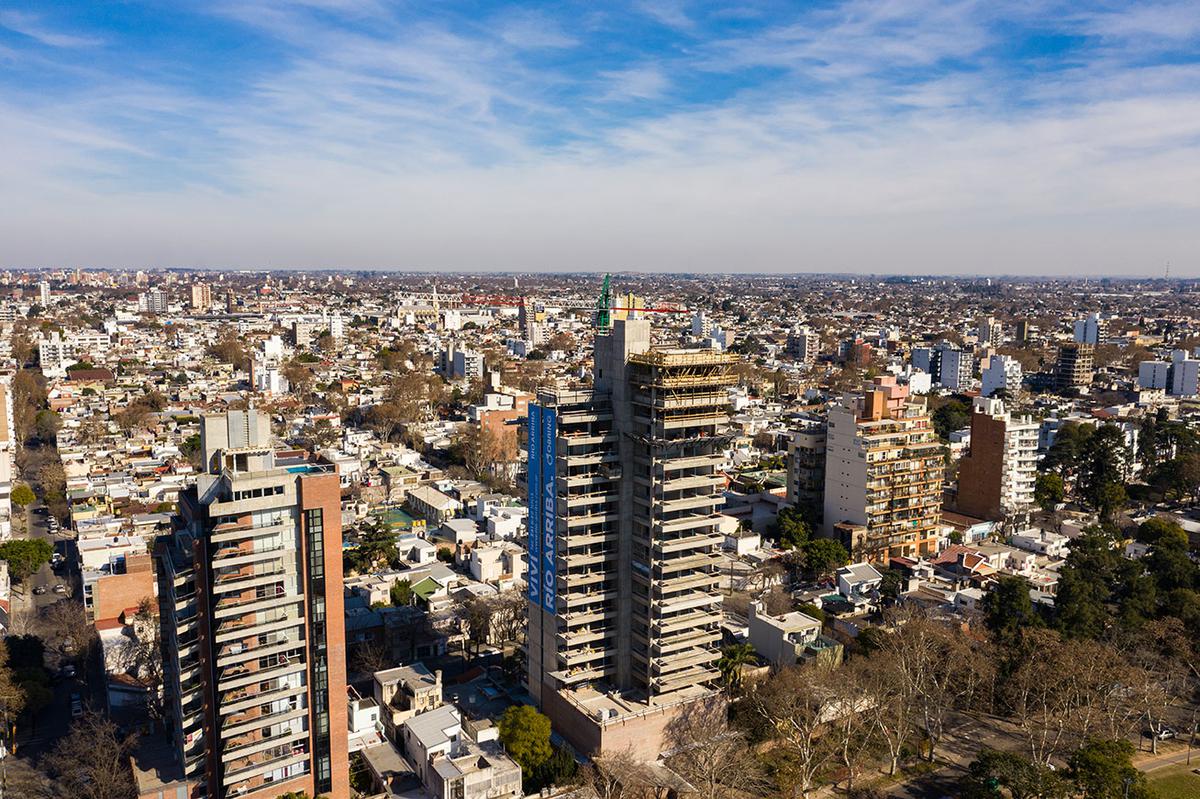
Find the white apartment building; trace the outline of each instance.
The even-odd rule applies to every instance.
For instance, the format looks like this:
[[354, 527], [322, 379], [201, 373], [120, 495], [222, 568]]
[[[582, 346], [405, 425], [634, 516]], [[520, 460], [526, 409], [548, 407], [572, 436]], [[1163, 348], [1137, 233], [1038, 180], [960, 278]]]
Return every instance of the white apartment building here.
[[1200, 360], [1188, 358], [1185, 350], [1177, 350], [1172, 353], [1170, 395], [1185, 397], [1196, 396], [1200, 391]]
[[1074, 322], [1074, 341], [1078, 343], [1089, 344], [1096, 346], [1107, 343], [1108, 331], [1107, 321], [1101, 318], [1100, 313], [1094, 313], [1084, 318]]
[[1170, 377], [1171, 363], [1162, 361], [1144, 361], [1139, 364], [1138, 384], [1141, 389], [1151, 389], [1166, 390], [1170, 383]]
[[982, 384], [981, 393], [985, 396], [989, 396], [1001, 389], [1005, 390], [1014, 397], [1020, 390], [1023, 378], [1023, 371], [1019, 362], [1012, 357], [1001, 355], [992, 355], [982, 373]]
[[816, 332], [804, 325], [791, 331], [788, 336], [786, 347], [787, 354], [802, 363], [813, 363], [818, 355], [820, 347], [820, 338]]

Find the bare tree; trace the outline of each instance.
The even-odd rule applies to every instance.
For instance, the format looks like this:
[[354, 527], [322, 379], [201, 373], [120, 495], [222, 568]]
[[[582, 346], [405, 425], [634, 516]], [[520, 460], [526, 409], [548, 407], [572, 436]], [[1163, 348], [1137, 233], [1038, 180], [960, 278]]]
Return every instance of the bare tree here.
[[692, 786], [698, 799], [732, 799], [736, 797], [765, 794], [769, 783], [741, 733], [730, 729], [726, 722], [726, 702], [715, 698], [687, 705], [665, 728], [667, 748], [665, 755], [666, 764]]
[[136, 794], [129, 758], [133, 747], [131, 738], [121, 735], [115, 724], [99, 716], [89, 715], [74, 724], [70, 733], [45, 757], [44, 764], [62, 796], [83, 799], [125, 799]]
[[806, 669], [791, 667], [778, 672], [772, 679], [761, 682], [748, 698], [752, 708], [770, 727], [783, 756], [776, 779], [788, 783], [806, 799], [816, 787], [816, 777], [837, 755], [839, 747], [836, 735], [826, 734], [828, 723], [839, 709], [831, 702], [832, 692], [828, 686], [829, 672], [823, 669]]
[[95, 628], [87, 619], [83, 605], [79, 602], [64, 599], [54, 603], [43, 610], [39, 622], [43, 640], [54, 646], [61, 655], [79, 654], [81, 660], [85, 661], [95, 641]]
[[146, 710], [151, 720], [158, 723], [166, 716], [163, 700], [163, 661], [160, 628], [151, 598], [147, 597], [141, 600], [138, 611], [129, 626], [129, 633], [121, 642], [120, 646], [115, 648], [112, 665], [139, 681], [147, 690]]

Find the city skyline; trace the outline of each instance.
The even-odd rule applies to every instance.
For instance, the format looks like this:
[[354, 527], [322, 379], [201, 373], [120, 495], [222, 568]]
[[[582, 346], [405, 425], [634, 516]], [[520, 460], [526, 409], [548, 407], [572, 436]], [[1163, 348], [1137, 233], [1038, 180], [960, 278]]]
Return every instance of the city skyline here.
[[198, 2], [164, 12], [153, 4], [11, 3], [0, 11], [0, 145], [8, 155], [0, 186], [5, 267], [58, 266], [557, 271], [777, 272], [1162, 276], [1195, 277], [1199, 113], [1197, 49], [1200, 9], [1182, 2], [1115, 7], [1039, 2], [1008, 10], [967, 3], [835, 3], [798, 11], [784, 4], [635, 3], [610, 7], [483, 4], [413, 11], [387, 2], [327, 0], [288, 4]]

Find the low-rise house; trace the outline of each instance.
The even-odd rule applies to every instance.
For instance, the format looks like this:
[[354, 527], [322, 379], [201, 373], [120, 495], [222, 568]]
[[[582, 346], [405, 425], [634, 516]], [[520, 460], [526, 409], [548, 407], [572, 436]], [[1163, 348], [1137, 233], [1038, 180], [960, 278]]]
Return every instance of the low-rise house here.
[[418, 486], [408, 490], [406, 502], [413, 511], [426, 520], [431, 525], [439, 525], [457, 516], [462, 508], [462, 504], [457, 500], [430, 486]]
[[836, 575], [839, 593], [849, 602], [857, 607], [871, 604], [876, 601], [879, 587], [882, 581], [882, 575], [871, 565], [865, 562], [848, 564], [838, 569]]
[[408, 720], [420, 714], [429, 712], [443, 705], [442, 671], [430, 671], [423, 663], [417, 662], [410, 665], [375, 672], [373, 676], [373, 698], [380, 711], [380, 720], [390, 738], [398, 741], [400, 727]]
[[792, 666], [811, 660], [818, 660], [823, 662], [840, 663], [842, 651], [841, 645], [821, 633], [822, 621], [797, 611], [776, 616], [766, 615], [761, 602], [755, 601], [750, 604], [749, 627], [749, 638], [757, 653], [776, 667]]
[[1065, 536], [1051, 531], [1039, 529], [1030, 529], [1013, 534], [1010, 538], [1010, 543], [1014, 546], [1024, 550], [1044, 555], [1056, 559], [1066, 557], [1069, 549], [1069, 539]]
[[521, 768], [504, 753], [497, 739], [495, 727], [487, 727], [471, 733], [457, 708], [446, 705], [410, 719], [403, 724], [401, 736], [402, 749], [427, 792], [437, 799], [518, 799], [523, 796]]

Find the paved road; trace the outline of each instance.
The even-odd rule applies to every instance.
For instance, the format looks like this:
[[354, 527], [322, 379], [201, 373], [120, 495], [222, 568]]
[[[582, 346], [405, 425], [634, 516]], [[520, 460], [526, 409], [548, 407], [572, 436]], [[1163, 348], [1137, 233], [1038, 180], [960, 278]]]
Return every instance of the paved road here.
[[[61, 601], [78, 602], [80, 586], [77, 565], [77, 549], [72, 536], [61, 531], [56, 537], [48, 529], [48, 517], [41, 508], [35, 508], [28, 515], [27, 537], [48, 540], [64, 557], [67, 565], [56, 573], [47, 563], [32, 577], [21, 593], [14, 592], [14, 605], [29, 609], [31, 600], [34, 612], [39, 614], [55, 603]], [[19, 756], [35, 757], [51, 747], [59, 738], [67, 733], [71, 721], [70, 696], [77, 692], [89, 705], [93, 702], [89, 685], [93, 680], [73, 679], [69, 680], [55, 680], [53, 687], [54, 695], [50, 704], [40, 712], [36, 718], [18, 728], [17, 743]], [[48, 652], [48, 666], [53, 670], [58, 664]], [[57, 594], [53, 588], [61, 583], [67, 593]], [[33, 593], [38, 586], [46, 587], [45, 594]], [[80, 668], [81, 676], [85, 670]]]

